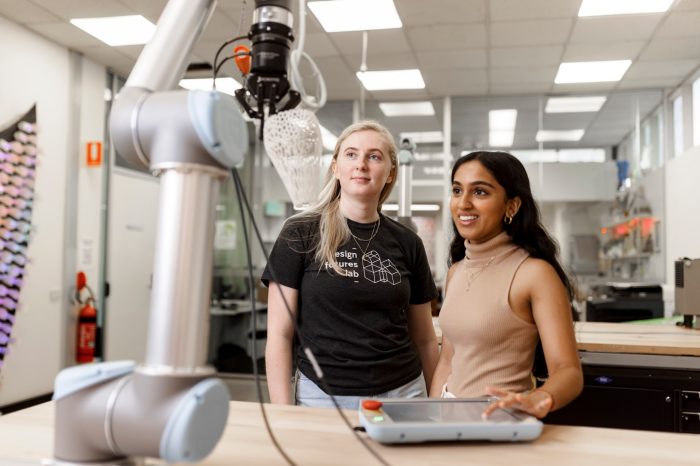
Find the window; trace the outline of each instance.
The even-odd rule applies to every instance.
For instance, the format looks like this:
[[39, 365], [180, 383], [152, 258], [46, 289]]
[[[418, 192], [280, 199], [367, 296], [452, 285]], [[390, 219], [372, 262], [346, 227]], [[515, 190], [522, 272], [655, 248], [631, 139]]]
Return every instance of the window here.
[[682, 96], [678, 96], [673, 101], [673, 125], [674, 157], [681, 155], [684, 151], [684, 143], [683, 120], [683, 101]]

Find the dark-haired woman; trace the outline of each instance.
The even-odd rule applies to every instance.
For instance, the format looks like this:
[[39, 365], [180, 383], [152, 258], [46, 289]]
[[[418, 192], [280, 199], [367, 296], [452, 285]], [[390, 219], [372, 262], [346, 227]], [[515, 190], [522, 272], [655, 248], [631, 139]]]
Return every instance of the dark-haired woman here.
[[[526, 171], [517, 158], [504, 152], [474, 152], [457, 159], [452, 171], [452, 193], [450, 206], [455, 234], [450, 250], [451, 267], [448, 272], [445, 298], [439, 319], [443, 335], [441, 355], [431, 385], [430, 396], [459, 397], [494, 396], [498, 399], [485, 410], [484, 417], [499, 408], [510, 407], [519, 409], [540, 418], [572, 401], [582, 390], [583, 377], [577, 352], [570, 305], [573, 288], [557, 259], [557, 247], [540, 222], [539, 212], [532, 195]], [[549, 375], [545, 384], [535, 390], [532, 371], [538, 340], [542, 345]]]

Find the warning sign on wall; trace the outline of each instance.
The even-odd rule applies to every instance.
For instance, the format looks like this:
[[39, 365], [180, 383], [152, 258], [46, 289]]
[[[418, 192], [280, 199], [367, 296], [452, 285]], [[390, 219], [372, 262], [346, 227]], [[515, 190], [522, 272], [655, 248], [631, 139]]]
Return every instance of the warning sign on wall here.
[[98, 141], [91, 141], [86, 143], [86, 166], [92, 167], [101, 166], [102, 162], [102, 142]]

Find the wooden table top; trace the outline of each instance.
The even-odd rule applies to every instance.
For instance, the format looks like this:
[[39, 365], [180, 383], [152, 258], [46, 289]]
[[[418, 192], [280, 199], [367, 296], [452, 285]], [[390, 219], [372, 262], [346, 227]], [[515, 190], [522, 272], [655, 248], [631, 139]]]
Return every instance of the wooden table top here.
[[616, 353], [634, 353], [643, 354], [700, 356], [700, 329], [689, 329], [673, 325], [653, 325], [618, 323], [584, 322], [576, 322], [575, 327], [576, 337], [579, 350]]
[[[689, 329], [669, 324], [657, 325], [632, 324], [626, 323], [575, 322], [575, 334], [579, 350], [612, 353], [624, 353], [684, 356], [700, 356], [700, 329]], [[442, 338], [437, 318], [433, 318], [433, 322], [439, 340]]]
[[[447, 443], [397, 446], [383, 446], [370, 440], [371, 444], [390, 465], [495, 465], [516, 464], [520, 466], [558, 466], [562, 465], [597, 466], [612, 464], [632, 464], [636, 466], [657, 466], [663, 464], [696, 466], [700, 461], [700, 435], [546, 425], [540, 438], [530, 443]], [[279, 442], [293, 460], [300, 465], [372, 465], [379, 464], [354, 437], [334, 410], [318, 409], [288, 406], [264, 405], [274, 431]], [[232, 402], [228, 422], [222, 439], [212, 454], [201, 463], [206, 466], [265, 465], [281, 465], [286, 464], [270, 441], [263, 425], [258, 403]], [[0, 466], [40, 465], [42, 459], [51, 458], [53, 439], [53, 403], [48, 403], [0, 417]], [[357, 425], [357, 412], [347, 412], [352, 425]]]

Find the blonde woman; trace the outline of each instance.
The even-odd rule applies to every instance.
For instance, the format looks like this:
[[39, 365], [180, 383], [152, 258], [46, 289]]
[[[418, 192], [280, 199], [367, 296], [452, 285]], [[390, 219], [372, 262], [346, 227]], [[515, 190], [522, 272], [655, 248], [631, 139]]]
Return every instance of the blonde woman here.
[[[334, 406], [303, 347], [310, 349], [322, 370], [325, 383], [343, 408], [355, 409], [362, 397], [426, 397], [438, 356], [438, 347], [431, 320], [430, 302], [437, 294], [422, 242], [414, 232], [381, 214], [381, 208], [396, 181], [397, 164], [395, 144], [390, 133], [377, 122], [364, 121], [345, 128], [336, 145], [326, 184], [315, 207], [289, 219], [273, 248], [262, 281], [269, 286], [266, 358], [267, 380], [271, 401], [275, 403], [323, 407]], [[288, 314], [282, 294], [300, 330], [301, 345], [295, 339], [294, 325]]]

